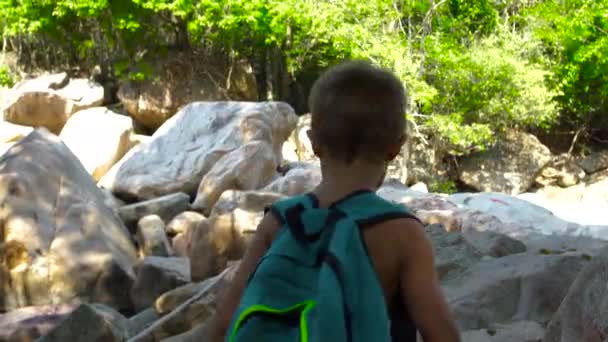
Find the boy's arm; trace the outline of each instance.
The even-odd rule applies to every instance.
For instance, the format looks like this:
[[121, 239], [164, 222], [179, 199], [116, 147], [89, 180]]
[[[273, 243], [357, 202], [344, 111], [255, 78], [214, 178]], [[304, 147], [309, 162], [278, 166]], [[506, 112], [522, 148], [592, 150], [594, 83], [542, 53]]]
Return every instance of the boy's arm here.
[[409, 219], [399, 220], [400, 226], [397, 230], [400, 235], [399, 240], [401, 244], [402, 257], [400, 283], [401, 296], [407, 309], [422, 337], [424, 342], [460, 342], [460, 337], [439, 284], [438, 277], [435, 269], [433, 252], [431, 244], [425, 233], [424, 228], [419, 222]]
[[216, 306], [216, 314], [211, 318], [208, 332], [209, 342], [223, 342], [233, 315], [239, 303], [247, 282], [250, 276], [255, 269], [259, 260], [266, 252], [270, 246], [275, 235], [280, 228], [280, 222], [270, 213], [263, 218], [258, 227], [254, 237], [240, 263], [233, 279], [228, 287], [221, 296], [220, 300]]

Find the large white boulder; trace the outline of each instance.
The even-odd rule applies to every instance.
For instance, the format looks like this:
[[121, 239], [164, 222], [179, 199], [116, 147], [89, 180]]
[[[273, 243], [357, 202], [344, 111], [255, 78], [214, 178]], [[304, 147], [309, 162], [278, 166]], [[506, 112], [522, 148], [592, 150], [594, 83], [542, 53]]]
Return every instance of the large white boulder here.
[[104, 303], [119, 309], [130, 308], [130, 298], [125, 289], [129, 287], [135, 277], [133, 267], [137, 260], [136, 251], [127, 230], [115, 212], [104, 203], [105, 197], [78, 160], [60, 140], [45, 129], [38, 129], [15, 145], [0, 158], [0, 219], [1, 225], [0, 246], [0, 311], [31, 305], [57, 304], [80, 300]]
[[59, 135], [62, 140], [78, 158], [86, 169], [97, 182], [119, 159], [123, 157], [132, 146], [131, 137], [133, 130], [133, 123], [129, 117], [117, 114], [104, 107], [97, 107], [78, 112], [71, 116]]
[[17, 124], [36, 127], [45, 127], [55, 134], [59, 133], [72, 114], [84, 109], [102, 105], [104, 98], [104, 88], [95, 82], [85, 79], [70, 79], [66, 73], [41, 76], [34, 79], [25, 80], [19, 83], [12, 88], [7, 100], [2, 108], [4, 120]]
[[[278, 166], [281, 160], [281, 146], [296, 125], [296, 116], [293, 110], [288, 104], [280, 102], [197, 102], [188, 105], [166, 122], [156, 131], [149, 142], [140, 144], [134, 148], [103, 177], [99, 184], [115, 192], [141, 199], [148, 199], [175, 192], [195, 193], [204, 176], [224, 157], [232, 157], [231, 153], [249, 143], [257, 142], [267, 144], [269, 149], [274, 152], [274, 163]], [[264, 159], [259, 166], [254, 159], [248, 164], [251, 169], [263, 168], [268, 162]]]

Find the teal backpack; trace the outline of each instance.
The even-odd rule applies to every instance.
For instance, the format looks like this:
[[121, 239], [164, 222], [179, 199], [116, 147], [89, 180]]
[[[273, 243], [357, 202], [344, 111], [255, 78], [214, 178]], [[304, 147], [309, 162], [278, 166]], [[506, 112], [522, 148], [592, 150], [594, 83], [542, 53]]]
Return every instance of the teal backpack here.
[[325, 208], [319, 208], [318, 201], [312, 193], [277, 202], [269, 210], [282, 222], [282, 227], [267, 253], [262, 257], [250, 278], [226, 335], [226, 342], [256, 341], [299, 342], [415, 341], [416, 330], [401, 309], [401, 316], [388, 310], [380, 283], [368, 255], [361, 231], [366, 228], [381, 222], [398, 218], [415, 218], [404, 206], [388, 202], [370, 191], [358, 191]]

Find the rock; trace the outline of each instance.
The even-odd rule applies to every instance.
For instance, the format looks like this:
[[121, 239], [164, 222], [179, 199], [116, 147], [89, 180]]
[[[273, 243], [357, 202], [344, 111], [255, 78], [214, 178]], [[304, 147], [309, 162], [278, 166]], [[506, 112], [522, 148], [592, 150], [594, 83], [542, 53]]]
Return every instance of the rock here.
[[536, 183], [545, 186], [557, 185], [561, 187], [569, 187], [577, 184], [586, 177], [585, 171], [567, 156], [558, 156], [542, 170], [536, 179]]
[[121, 342], [125, 341], [132, 336], [132, 327], [130, 321], [111, 308], [100, 304], [83, 304], [75, 310], [63, 321], [49, 333], [37, 341], [42, 342], [63, 342], [67, 341], [76, 342]]
[[208, 324], [209, 323], [205, 322], [196, 326], [190, 330], [184, 333], [170, 337], [161, 340], [161, 342], [196, 342], [203, 341], [208, 335]]
[[115, 197], [111, 192], [106, 189], [100, 189], [100, 190], [104, 196], [104, 204], [108, 207], [113, 210], [116, 215], [119, 216], [119, 209], [124, 206], [127, 205], [123, 201]]
[[192, 239], [192, 244], [190, 250], [190, 257], [192, 269], [192, 277], [194, 281], [199, 281], [215, 275], [225, 269], [229, 261], [242, 258], [247, 245], [254, 234], [260, 221], [263, 217], [263, 212], [250, 212], [240, 209], [236, 209], [230, 213], [214, 216], [207, 221], [203, 221], [199, 227], [195, 230]]
[[0, 157], [5, 153], [11, 148], [13, 147], [14, 143], [3, 143], [1, 144], [0, 145]]
[[199, 282], [186, 284], [162, 294], [155, 302], [153, 307], [157, 315], [163, 316], [171, 312], [181, 304], [185, 302], [192, 297], [203, 288], [209, 281], [215, 277], [213, 277], [201, 282]]
[[415, 129], [412, 122], [408, 120], [407, 135], [408, 138], [401, 151], [393, 161], [389, 165], [386, 176], [398, 179], [401, 182], [408, 185], [421, 182], [427, 184], [446, 182], [450, 181], [449, 170], [448, 165], [443, 161], [448, 152], [445, 148], [426, 138]]
[[608, 169], [608, 149], [603, 151], [593, 153], [577, 162], [579, 166], [585, 170], [588, 174], [592, 174], [600, 171]]
[[288, 169], [283, 176], [278, 178], [264, 188], [261, 191], [278, 193], [285, 196], [294, 196], [309, 192], [310, 192], [321, 182], [322, 178], [320, 167], [316, 164], [306, 163], [299, 163], [295, 165], [287, 165]]
[[484, 152], [476, 153], [462, 160], [459, 167], [459, 179], [466, 184], [482, 192], [501, 192], [515, 195], [526, 191], [531, 187], [540, 171], [551, 161], [551, 154], [548, 148], [540, 143], [537, 138], [532, 135], [513, 131], [509, 131], [504, 137], [499, 138], [497, 144]]
[[428, 193], [429, 191], [427, 185], [421, 182], [415, 184], [410, 187], [411, 190], [416, 191], [423, 193]]
[[253, 190], [258, 189], [269, 183], [276, 173], [277, 164], [275, 155], [271, 147], [268, 143], [260, 141], [253, 141], [225, 155], [217, 162], [213, 166], [204, 177], [201, 182], [198, 189], [196, 198], [192, 207], [208, 215], [223, 192], [227, 190]]
[[520, 254], [482, 261], [455, 278], [449, 279], [441, 284], [458, 326], [462, 330], [486, 329], [493, 323], [506, 323], [524, 320], [532, 320], [543, 324], [547, 323], [560, 304], [578, 273], [588, 262], [586, 257], [577, 253], [567, 253], [559, 255]]
[[589, 341], [606, 341], [608, 328], [608, 293], [608, 251], [608, 247], [593, 258], [580, 273], [570, 288], [565, 298], [548, 326], [544, 342]]
[[[597, 226], [608, 226], [608, 217], [603, 213], [608, 204], [608, 178], [601, 178], [602, 172], [598, 172], [590, 177], [588, 181], [568, 188], [563, 188], [551, 186], [546, 187], [534, 193], [528, 193], [520, 195], [517, 197], [542, 207], [552, 212], [558, 218], [585, 226], [591, 226], [589, 230], [601, 232], [602, 228]], [[608, 175], [608, 171], [604, 174]]]
[[55, 134], [59, 133], [72, 114], [84, 109], [102, 105], [104, 98], [104, 90], [101, 85], [85, 79], [69, 79], [66, 73], [42, 76], [35, 79], [22, 81], [13, 87], [9, 100], [2, 109], [5, 120], [16, 124], [37, 127], [45, 127]]
[[180, 257], [189, 257], [191, 252], [192, 243], [192, 239], [194, 234], [194, 229], [198, 228], [198, 225], [193, 229], [189, 230], [185, 233], [181, 233], [173, 237], [171, 241], [171, 245], [175, 256]]
[[139, 246], [141, 256], [150, 256], [167, 257], [173, 255], [165, 230], [165, 225], [162, 219], [157, 215], [148, 215], [139, 220], [137, 227], [137, 239]]
[[138, 312], [152, 306], [157, 298], [164, 293], [187, 283], [191, 281], [190, 262], [187, 258], [173, 257], [166, 258], [162, 257], [149, 256], [145, 258], [139, 266], [137, 272], [137, 278], [131, 290], [131, 296], [135, 308]]
[[545, 330], [539, 323], [532, 321], [521, 321], [510, 324], [493, 324], [490, 328], [463, 332], [461, 335], [461, 340], [467, 342], [541, 342], [545, 334]]
[[440, 281], [444, 281], [448, 279], [453, 278], [461, 274], [468, 268], [481, 260], [482, 255], [462, 237], [461, 233], [455, 232], [447, 232], [443, 226], [434, 224], [426, 226], [426, 232], [432, 242], [435, 258], [435, 262], [436, 268]]
[[506, 235], [490, 231], [480, 231], [470, 230], [463, 233], [463, 238], [483, 255], [495, 257], [501, 257], [514, 254], [523, 253], [527, 251], [526, 245], [522, 242]]
[[191, 211], [185, 211], [175, 217], [170, 221], [166, 227], [167, 233], [171, 235], [183, 234], [189, 231], [197, 226], [201, 221], [206, 220], [205, 216], [197, 212]]
[[75, 305], [67, 305], [53, 305], [35, 306], [20, 308], [4, 314], [0, 314], [0, 342], [25, 341], [32, 341], [46, 334], [67, 317], [76, 307]]
[[124, 206], [119, 209], [120, 216], [124, 223], [130, 228], [134, 228], [139, 220], [143, 217], [150, 215], [158, 215], [164, 222], [168, 222], [176, 216], [183, 212], [191, 209], [190, 202], [190, 198], [187, 194], [181, 193], [176, 193], [157, 198]]
[[297, 124], [295, 128], [283, 146], [283, 155], [285, 159], [290, 162], [309, 161], [317, 160], [309, 137], [308, 136], [308, 132], [311, 128], [311, 118], [310, 114], [299, 116]]
[[207, 219], [201, 214], [194, 212], [184, 212], [171, 221], [168, 226], [168, 234], [176, 235], [172, 239], [172, 244], [173, 250], [176, 256], [185, 257], [189, 257], [192, 244], [192, 240], [196, 230], [201, 227], [205, 227]]
[[201, 282], [186, 285], [168, 292], [159, 297], [154, 306], [158, 315], [166, 315], [173, 311], [178, 307], [198, 293], [209, 284], [216, 283], [204, 293], [201, 298], [188, 305], [185, 309], [162, 325], [154, 334], [156, 340], [186, 332], [207, 321], [214, 313], [218, 303], [219, 296], [223, 290], [227, 288], [232, 280], [238, 268], [238, 262], [229, 267], [227, 272]]
[[147, 135], [137, 134], [132, 134], [130, 138], [131, 145], [130, 143], [131, 148], [137, 146], [137, 145], [147, 143], [151, 141], [152, 137]]
[[22, 139], [33, 131], [32, 127], [14, 124], [6, 121], [2, 121], [2, 118], [0, 118], [0, 143], [12, 143], [17, 142]]
[[[466, 193], [462, 193], [449, 196], [450, 201], [475, 210], [492, 215], [501, 221], [512, 226], [505, 231], [497, 231], [499, 232], [521, 240], [517, 235], [521, 236], [524, 232], [515, 232], [513, 229], [518, 227], [525, 228], [529, 234], [538, 233], [547, 236], [551, 236], [557, 239], [571, 237], [576, 238], [587, 237], [597, 239], [608, 240], [608, 225], [604, 226], [597, 226], [583, 225], [566, 221], [558, 217], [550, 211], [544, 208], [522, 199], [498, 193], [480, 193], [476, 194]], [[562, 210], [574, 210], [576, 209], [564, 206]], [[567, 214], [563, 212], [560, 214]]]
[[148, 309], [141, 311], [132, 317], [129, 318], [133, 331], [133, 335], [136, 335], [146, 329], [160, 318], [155, 309], [153, 308], [148, 308]]
[[123, 105], [132, 117], [150, 130], [158, 128], [184, 106], [190, 103], [200, 101], [234, 100], [253, 101], [258, 101], [257, 86], [255, 77], [250, 67], [243, 60], [236, 60], [223, 56], [214, 56], [195, 53], [177, 52], [173, 52], [156, 61], [148, 61], [147, 64], [151, 67], [152, 77], [143, 81], [128, 81], [121, 84], [117, 95]]
[[223, 193], [213, 209], [211, 216], [229, 213], [237, 209], [240, 209], [251, 212], [264, 212], [265, 208], [286, 197], [280, 194], [271, 192], [257, 191], [234, 191], [230, 190]]
[[9, 310], [24, 306], [67, 303], [79, 298], [85, 301], [103, 303], [119, 309], [130, 308], [130, 300], [124, 289], [130, 287], [134, 278], [133, 267], [137, 260], [136, 252], [128, 232], [117, 215], [104, 204], [104, 196], [78, 160], [60, 140], [45, 129], [39, 129], [27, 136], [0, 158], [0, 220], [3, 224], [3, 233], [0, 237], [0, 249], [4, 249], [0, 259], [4, 260], [0, 265], [0, 311]]
[[[530, 208], [530, 203], [516, 199], [507, 195], [490, 193], [468, 194], [457, 194], [449, 196], [441, 196], [430, 194], [425, 194], [410, 190], [403, 186], [385, 185], [379, 189], [378, 194], [388, 200], [408, 206], [425, 225], [434, 224], [442, 224], [449, 232], [462, 232], [465, 239], [478, 232], [489, 232], [503, 235], [524, 243], [528, 251], [538, 252], [544, 250], [559, 251], [563, 252], [574, 250], [592, 255], [608, 244], [608, 242], [588, 237], [589, 233], [576, 224], [566, 223], [560, 220], [550, 221], [556, 218], [547, 211], [541, 208]], [[579, 232], [588, 235], [575, 235], [576, 231], [567, 229], [558, 232], [562, 235], [543, 232], [551, 231], [552, 223], [556, 222], [562, 226], [580, 228]], [[469, 239], [471, 244], [476, 245], [475, 239]], [[486, 248], [480, 248], [481, 253], [486, 253]], [[513, 202], [517, 207], [512, 207]], [[526, 215], [531, 215], [530, 220]]]
[[[296, 123], [296, 116], [293, 110], [288, 104], [280, 102], [199, 102], [188, 105], [164, 124], [152, 137], [151, 142], [140, 144], [134, 148], [101, 179], [100, 185], [118, 194], [123, 194], [142, 199], [148, 199], [176, 192], [194, 194], [203, 178], [224, 156], [253, 141], [265, 142], [270, 145], [275, 153], [275, 164], [279, 166], [281, 159], [281, 147]], [[255, 164], [249, 165], [253, 169], [261, 168], [268, 163], [265, 159], [260, 165]]]
[[11, 89], [8, 87], [4, 86], [0, 86], [0, 108], [3, 108], [8, 99], [10, 92]]
[[79, 159], [85, 168], [97, 182], [131, 147], [131, 135], [133, 131], [132, 120], [128, 117], [114, 113], [104, 107], [95, 107], [78, 112], [71, 116], [63, 128], [59, 136], [70, 149]]

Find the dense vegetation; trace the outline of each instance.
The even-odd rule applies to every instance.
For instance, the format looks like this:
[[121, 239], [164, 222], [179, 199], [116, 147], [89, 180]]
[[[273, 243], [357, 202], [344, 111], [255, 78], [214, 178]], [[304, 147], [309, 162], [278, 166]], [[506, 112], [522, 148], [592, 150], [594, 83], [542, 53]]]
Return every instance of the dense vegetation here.
[[[503, 129], [516, 128], [535, 131], [558, 130], [574, 133], [580, 141], [601, 141], [608, 136], [608, 0], [242, 0], [0, 0], [0, 29], [3, 39], [3, 50], [16, 52], [23, 66], [78, 66], [86, 71], [98, 64], [107, 77], [141, 79], [147, 77], [146, 58], [175, 49], [188, 50], [220, 51], [230, 58], [247, 58], [255, 68], [262, 98], [291, 99], [285, 84], [298, 84], [305, 89], [320, 70], [345, 58], [365, 58], [394, 70], [408, 87], [412, 105], [407, 115], [417, 124], [416, 128], [456, 155], [482, 148]], [[0, 65], [0, 83], [9, 84], [14, 80], [14, 71]]]

